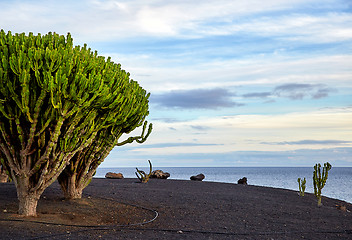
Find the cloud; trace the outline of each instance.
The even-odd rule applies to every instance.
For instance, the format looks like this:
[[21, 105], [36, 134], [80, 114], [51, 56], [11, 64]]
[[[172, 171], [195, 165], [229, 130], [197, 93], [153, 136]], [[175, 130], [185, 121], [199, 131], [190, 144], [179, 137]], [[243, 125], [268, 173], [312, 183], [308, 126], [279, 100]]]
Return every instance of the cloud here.
[[[222, 144], [215, 144], [199, 143], [185, 142], [179, 143], [175, 143], [169, 142], [171, 143], [164, 143], [146, 144], [138, 145], [137, 149], [152, 149], [150, 148], [157, 149], [169, 148], [186, 147], [205, 146], [213, 146], [224, 145]], [[125, 146], [124, 151], [130, 151], [128, 150], [133, 149], [136, 147], [126, 147]]]
[[[155, 127], [148, 143], [152, 144], [181, 142], [192, 143], [196, 137], [196, 143], [208, 144], [211, 143], [223, 144], [214, 146], [197, 146], [168, 149], [164, 152], [156, 149], [151, 149], [147, 151], [162, 154], [170, 153], [169, 154], [184, 152], [195, 153], [209, 153], [242, 150], [274, 151], [283, 150], [294, 150], [302, 146], [306, 146], [312, 149], [343, 146], [352, 146], [352, 143], [346, 143], [350, 140], [352, 114], [351, 109], [322, 109], [322, 110], [310, 112], [295, 112], [288, 114], [245, 114], [247, 115], [238, 114], [225, 116], [214, 114], [207, 114], [206, 116], [174, 123], [162, 122], [153, 122]], [[307, 135], [310, 139], [317, 140], [335, 140], [340, 141], [335, 143], [330, 141], [330, 145], [325, 141], [320, 144], [303, 145], [303, 144], [276, 144], [283, 142], [295, 142], [307, 140]], [[189, 126], [202, 126], [207, 131], [200, 131]], [[171, 127], [177, 129], [177, 131], [173, 131], [169, 129]]]
[[174, 123], [182, 121], [176, 118], [172, 118], [166, 117], [164, 118], [152, 118], [152, 121], [157, 121], [169, 123]]
[[351, 161], [352, 147], [341, 147], [339, 148], [309, 149], [298, 149], [294, 151], [234, 151], [215, 153], [188, 153], [178, 152], [174, 154], [164, 154], [164, 152], [155, 153], [139, 154], [135, 161], [128, 160], [136, 156], [136, 152], [130, 151], [113, 151], [104, 162], [101, 167], [116, 167], [117, 162], [119, 166], [133, 167], [143, 159], [152, 159], [153, 164], [157, 166], [184, 167], [193, 167], [197, 166], [208, 167], [239, 167], [282, 166], [288, 167], [299, 166], [311, 167], [318, 162], [322, 163], [328, 161], [334, 166], [351, 166]]
[[301, 100], [305, 98], [309, 97], [313, 99], [319, 99], [323, 98], [328, 97], [330, 93], [338, 91], [336, 89], [328, 87], [324, 84], [313, 84], [293, 83], [289, 83], [281, 85], [276, 87], [270, 92], [260, 92], [248, 93], [241, 96], [247, 98], [260, 98], [265, 99], [269, 97], [279, 97], [288, 98], [294, 100]]
[[352, 143], [352, 141], [334, 140], [302, 140], [298, 141], [293, 141], [275, 142], [262, 142], [262, 144], [277, 145], [342, 145]]
[[237, 95], [224, 88], [215, 88], [213, 89], [202, 89], [180, 90], [176, 90], [160, 94], [152, 95], [151, 99], [151, 103], [157, 104], [157, 105], [169, 108], [194, 109], [212, 109], [227, 108], [234, 107], [243, 106], [243, 104], [235, 102], [231, 98]]
[[328, 95], [330, 92], [334, 92], [337, 90], [330, 88], [320, 88], [322, 89], [318, 89], [312, 96], [313, 99], [318, 99], [328, 97]]
[[271, 96], [273, 94], [270, 92], [257, 92], [253, 93], [250, 93], [242, 95], [245, 98], [266, 98]]
[[[351, 156], [352, 144], [350, 134], [352, 130], [351, 125], [352, 113], [351, 108], [328, 108], [313, 112], [296, 112], [288, 114], [283, 114], [216, 116], [207, 115], [206, 117], [182, 122], [153, 122], [154, 126], [153, 132], [146, 143], [141, 145], [136, 143], [115, 148], [105, 162], [115, 161], [115, 165], [124, 166], [133, 166], [142, 159], [150, 159], [158, 165], [163, 166], [179, 166], [198, 165], [196, 160], [213, 159], [211, 163], [202, 162], [197, 166], [238, 166], [236, 162], [241, 159], [241, 166], [307, 166], [319, 161], [340, 161], [341, 165], [351, 166], [352, 162]], [[199, 126], [207, 129], [203, 132], [195, 129]], [[333, 151], [328, 148], [338, 148]], [[197, 135], [200, 131], [204, 135]], [[305, 152], [299, 149], [307, 149]]]
[[191, 125], [190, 127], [193, 129], [201, 131], [205, 131], [211, 128], [207, 126], [197, 125]]
[[335, 90], [331, 88], [326, 87], [326, 85], [322, 84], [304, 84], [288, 83], [290, 84], [285, 84], [278, 86], [274, 89], [273, 94], [278, 95], [276, 96], [288, 98], [295, 100], [299, 100], [302, 99], [306, 97], [310, 97], [314, 99], [317, 99], [327, 97], [330, 92], [334, 92]]
[[[14, 1], [10, 4], [0, 0], [0, 14], [3, 28], [16, 31], [33, 31], [37, 32], [58, 31], [64, 33], [69, 31], [76, 37], [80, 39], [105, 41], [114, 39], [131, 38], [138, 36], [175, 37], [192, 39], [210, 36], [240, 35], [274, 36], [275, 38], [288, 40], [292, 42], [302, 41], [317, 42], [329, 42], [351, 40], [351, 17], [348, 13], [348, 5], [336, 1], [333, 8], [329, 0], [324, 1], [310, 0], [297, 0], [293, 1], [281, 0], [260, 1], [256, 0], [244, 1], [237, 1], [219, 0], [215, 5], [213, 1], [204, 0], [184, 1], [144, 1], [140, 0], [128, 1], [104, 0], [76, 1], [42, 1]], [[52, 29], [54, 25], [56, 29]]]

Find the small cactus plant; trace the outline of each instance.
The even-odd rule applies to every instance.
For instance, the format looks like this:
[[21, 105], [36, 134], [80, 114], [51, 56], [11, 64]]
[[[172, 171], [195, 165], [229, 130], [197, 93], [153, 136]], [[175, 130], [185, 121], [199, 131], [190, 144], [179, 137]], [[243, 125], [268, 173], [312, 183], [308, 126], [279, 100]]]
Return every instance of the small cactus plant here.
[[320, 171], [321, 166], [320, 164], [316, 164], [314, 167], [313, 177], [314, 193], [318, 200], [318, 204], [319, 208], [322, 204], [321, 201], [321, 191], [325, 184], [328, 177], [328, 172], [332, 167], [330, 163], [328, 162], [326, 163], [324, 163], [323, 171], [321, 174], [321, 169]]
[[152, 173], [152, 165], [150, 160], [148, 160], [150, 168], [149, 174], [147, 174], [143, 171], [138, 169], [139, 168], [136, 168], [137, 172], [135, 172], [135, 173], [137, 177], [142, 183], [146, 183], [148, 182], [150, 177]]
[[306, 178], [305, 178], [302, 180], [301, 178], [297, 178], [299, 179], [297, 180], [299, 184], [299, 192], [300, 196], [304, 196], [304, 194], [306, 187]]

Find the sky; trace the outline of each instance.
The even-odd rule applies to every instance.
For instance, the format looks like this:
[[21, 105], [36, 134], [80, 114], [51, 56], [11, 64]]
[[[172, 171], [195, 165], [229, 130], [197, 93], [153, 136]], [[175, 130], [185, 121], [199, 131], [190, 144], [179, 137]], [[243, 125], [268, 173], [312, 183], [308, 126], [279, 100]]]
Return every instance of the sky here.
[[[121, 64], [142, 87], [151, 93], [148, 121], [153, 123], [153, 132], [144, 144], [135, 143], [115, 148], [100, 167], [145, 167], [149, 158], [156, 167], [232, 167], [313, 166], [317, 163], [329, 162], [334, 166], [352, 167], [352, 1], [348, 0], [237, 0], [186, 0], [128, 0], [71, 0], [18, 0], [10, 1], [0, 0], [0, 28], [13, 33], [27, 32], [40, 33], [54, 32], [64, 35], [71, 32], [75, 45], [87, 44], [101, 56], [111, 56], [113, 61]], [[121, 137], [121, 141], [130, 136], [140, 135], [141, 129], [137, 129], [129, 135]]]

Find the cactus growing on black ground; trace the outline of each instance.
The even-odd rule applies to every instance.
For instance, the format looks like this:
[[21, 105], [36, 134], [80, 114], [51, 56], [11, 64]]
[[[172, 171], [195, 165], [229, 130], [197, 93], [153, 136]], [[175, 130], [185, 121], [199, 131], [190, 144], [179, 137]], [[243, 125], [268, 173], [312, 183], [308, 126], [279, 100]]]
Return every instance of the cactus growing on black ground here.
[[324, 163], [323, 172], [321, 172], [321, 166], [320, 164], [316, 164], [314, 167], [313, 177], [314, 193], [318, 200], [318, 206], [320, 206], [322, 205], [321, 200], [321, 191], [325, 185], [328, 177], [328, 172], [332, 167], [330, 163], [328, 162], [326, 163]]
[[148, 182], [150, 177], [152, 173], [152, 165], [150, 160], [148, 160], [150, 168], [149, 174], [147, 174], [143, 171], [138, 169], [139, 168], [136, 168], [137, 172], [135, 172], [135, 173], [137, 177], [142, 183], [146, 183]]
[[[0, 150], [4, 158], [2, 163], [9, 173], [16, 186], [19, 203], [19, 214], [28, 216], [36, 214], [37, 203], [42, 193], [61, 173], [70, 162], [71, 158], [91, 145], [95, 140], [99, 132], [110, 127], [121, 127], [119, 133], [127, 133], [142, 124], [148, 112], [148, 94], [134, 81], [129, 79], [129, 74], [122, 70], [120, 65], [112, 62], [110, 58], [106, 59], [87, 47], [73, 46], [73, 40], [68, 33], [66, 37], [55, 33], [49, 33], [45, 35], [29, 33], [14, 34], [0, 30]], [[141, 104], [139, 108], [132, 107]]]
[[299, 179], [297, 180], [299, 184], [299, 190], [300, 196], [304, 196], [304, 194], [306, 187], [306, 178], [305, 178], [302, 180], [301, 178], [297, 178]]

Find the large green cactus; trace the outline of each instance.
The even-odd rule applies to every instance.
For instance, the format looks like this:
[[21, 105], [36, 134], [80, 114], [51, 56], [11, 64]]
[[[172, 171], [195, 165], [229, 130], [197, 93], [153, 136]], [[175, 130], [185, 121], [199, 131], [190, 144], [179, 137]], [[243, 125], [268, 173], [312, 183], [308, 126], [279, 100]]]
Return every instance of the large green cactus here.
[[321, 174], [321, 169], [320, 171], [321, 166], [320, 164], [316, 164], [314, 167], [313, 177], [314, 193], [318, 200], [318, 206], [320, 206], [322, 205], [321, 200], [321, 191], [325, 185], [326, 182], [328, 177], [328, 172], [332, 167], [330, 163], [328, 162], [326, 163], [324, 163], [323, 171]]
[[[148, 112], [148, 94], [136, 82], [129, 79], [129, 74], [122, 70], [120, 66], [90, 50], [86, 45], [74, 47], [70, 33], [66, 37], [51, 32], [45, 35], [21, 34], [13, 35], [0, 30], [0, 150], [5, 157], [4, 164], [16, 186], [19, 203], [19, 214], [28, 216], [36, 214], [37, 201], [43, 192], [60, 174], [69, 163], [72, 157], [91, 145], [99, 132], [112, 126], [120, 126], [122, 132], [128, 132], [142, 123]], [[142, 118], [137, 112], [143, 110]], [[133, 107], [140, 104], [139, 108]]]

